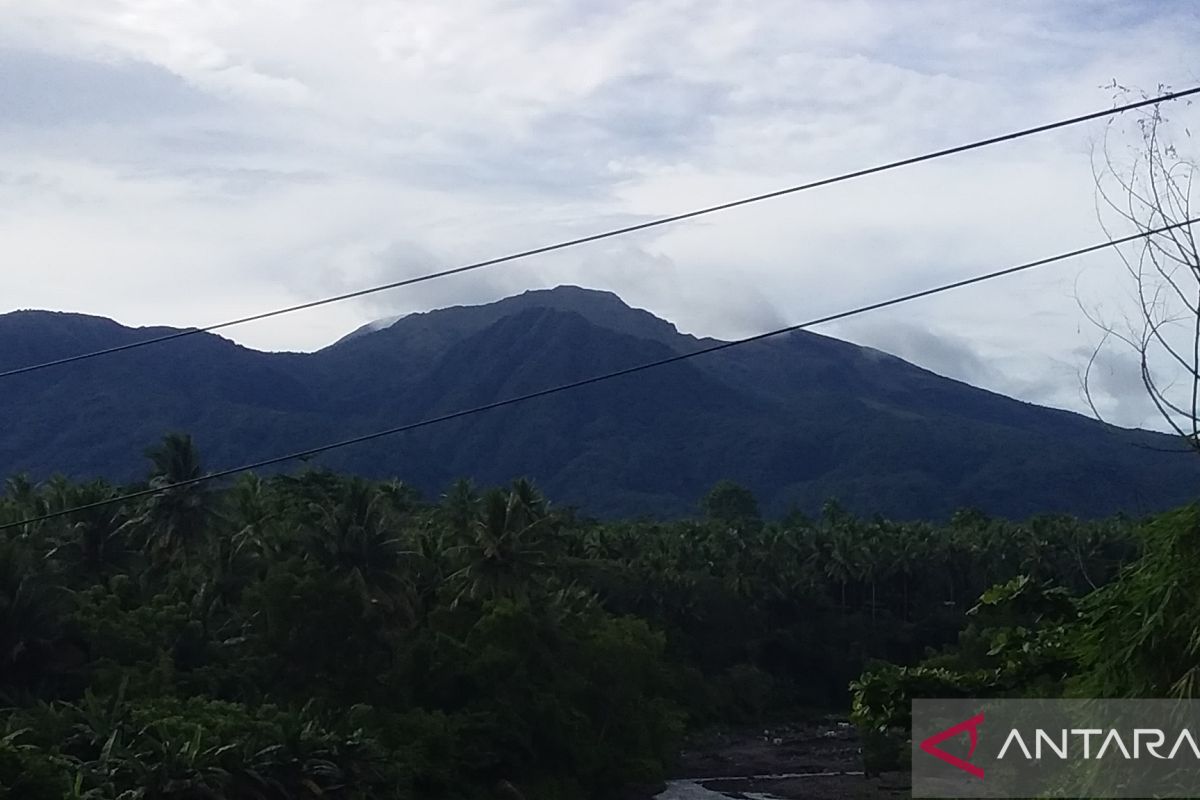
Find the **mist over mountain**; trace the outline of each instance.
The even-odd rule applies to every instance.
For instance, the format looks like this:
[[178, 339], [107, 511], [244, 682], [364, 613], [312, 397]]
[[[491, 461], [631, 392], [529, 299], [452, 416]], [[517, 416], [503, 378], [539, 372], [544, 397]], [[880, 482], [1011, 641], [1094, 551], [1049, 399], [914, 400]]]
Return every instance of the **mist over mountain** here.
[[[1200, 459], [1166, 451], [1177, 444], [1163, 435], [1115, 428], [1076, 414], [1024, 403], [936, 375], [890, 355], [812, 333], [800, 332], [325, 454], [310, 464], [405, 481], [434, 496], [460, 476], [489, 485], [528, 475], [552, 497], [598, 515], [676, 516], [693, 511], [701, 494], [725, 477], [754, 489], [767, 512], [814, 511], [832, 497], [856, 512], [937, 518], [967, 506], [1010, 517], [1058, 511], [1090, 516], [1161, 509], [1190, 500], [1200, 474]], [[364, 327], [316, 353], [262, 353], [208, 333], [7, 379], [0, 384], [0, 475], [138, 478], [146, 470], [141, 451], [171, 430], [193, 433], [209, 468], [223, 468], [446, 413], [692, 350], [707, 343], [644, 311], [631, 308], [611, 293], [561, 286], [479, 306], [452, 307]], [[25, 310], [0, 316], [0, 370], [163, 335], [169, 328], [128, 328], [101, 317]]]

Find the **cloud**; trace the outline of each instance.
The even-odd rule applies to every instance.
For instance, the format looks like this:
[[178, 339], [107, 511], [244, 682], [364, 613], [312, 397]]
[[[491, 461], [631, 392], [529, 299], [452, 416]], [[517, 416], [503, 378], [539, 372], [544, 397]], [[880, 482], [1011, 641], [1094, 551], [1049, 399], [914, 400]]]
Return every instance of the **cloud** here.
[[1100, 418], [1128, 427], [1152, 427], [1165, 430], [1167, 426], [1143, 385], [1138, 356], [1131, 351], [1113, 345], [1097, 351], [1089, 372], [1087, 366], [1094, 350], [1076, 350], [1076, 356], [1084, 365], [1080, 375], [1081, 393], [1085, 382]]
[[[102, 314], [133, 324], [198, 325], [528, 248], [903, 157], [1106, 105], [1111, 78], [1148, 87], [1195, 80], [1194, 46], [1200, 23], [1190, 5], [1125, 2], [968, 4], [960, 0], [650, 1], [598, 5], [577, 0], [431, 2], [278, 0], [154, 3], [137, 0], [46, 0], [0, 7], [0, 247], [17, 269], [0, 271], [0, 294], [10, 306], [64, 308]], [[1098, 241], [1087, 152], [1096, 126], [1056, 133], [659, 229], [229, 331], [248, 345], [274, 349], [316, 349], [370, 319], [452, 303], [481, 302], [528, 288], [571, 283], [610, 289], [700, 335], [741, 336]], [[860, 338], [959, 377], [1041, 402], [1078, 408], [1078, 349], [1089, 344], [1071, 293], [1075, 276], [1086, 269], [1092, 292], [1113, 295], [1122, 284], [1110, 258], [1100, 257], [931, 300], [876, 317], [877, 331], [838, 324], [825, 332]], [[1130, 419], [1136, 409], [1114, 385], [1111, 400]], [[1196, 127], [1197, 110], [1179, 107], [1178, 121]]]
[[982, 385], [994, 382], [1000, 377], [994, 367], [974, 349], [968, 341], [943, 333], [937, 333], [915, 324], [902, 321], [890, 324], [878, 322], [858, 327], [856, 339], [860, 342], [897, 356], [944, 376], [951, 377], [976, 385]]
[[68, 57], [56, 57], [37, 51], [0, 49], [0, 103], [9, 122], [34, 127], [72, 125], [88, 122], [114, 123], [134, 117], [143, 119], [213, 108], [217, 102], [167, 70], [142, 62], [128, 61], [106, 63]]

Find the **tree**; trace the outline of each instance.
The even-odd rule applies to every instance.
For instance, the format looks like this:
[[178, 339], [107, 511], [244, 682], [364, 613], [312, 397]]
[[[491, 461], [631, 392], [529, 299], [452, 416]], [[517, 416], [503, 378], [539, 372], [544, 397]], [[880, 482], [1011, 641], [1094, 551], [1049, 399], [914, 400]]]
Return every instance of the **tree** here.
[[48, 677], [50, 664], [53, 659], [55, 647], [61, 636], [61, 605], [58, 594], [51, 589], [36, 568], [37, 559], [17, 543], [0, 540], [0, 693], [6, 694], [18, 687], [24, 687]]
[[813, 554], [822, 561], [824, 576], [840, 586], [840, 607], [844, 614], [847, 610], [847, 587], [850, 582], [857, 579], [862, 571], [863, 555], [855, 521], [836, 501], [830, 501], [823, 509], [818, 550]]
[[[624, 782], [654, 783], [677, 748], [682, 723], [733, 722], [836, 702], [870, 656], [927, 662], [865, 675], [855, 718], [888, 728], [916, 696], [1053, 689], [1076, 654], [1102, 678], [1094, 694], [1122, 694], [1140, 686], [1157, 694], [1200, 695], [1199, 630], [1200, 523], [1195, 508], [1152, 532], [1141, 560], [1127, 520], [1098, 524], [1048, 516], [1023, 525], [963, 513], [947, 526], [860, 519], [831, 503], [819, 519], [762, 524], [750, 493], [730, 483], [713, 494], [709, 520], [584, 522], [552, 506], [527, 480], [479, 494], [464, 482], [437, 505], [425, 504], [409, 487], [319, 471], [236, 482], [200, 493], [191, 481], [204, 474], [190, 439], [176, 435], [153, 450], [152, 501], [117, 503], [9, 530], [0, 544], [0, 799], [135, 798], [146, 800], [350, 800], [485, 796], [500, 782], [526, 797], [616, 797]], [[57, 479], [38, 485], [16, 480], [0, 504], [4, 518], [113, 498], [119, 487]], [[1104, 586], [1128, 563], [1113, 592], [1085, 603], [1082, 621], [1059, 613], [1067, 590]], [[962, 608], [945, 606], [938, 588], [952, 576], [954, 597], [983, 596], [965, 632]], [[150, 570], [128, 534], [142, 535], [160, 560]], [[1035, 559], [1045, 580], [1012, 579]], [[1074, 642], [1063, 635], [1079, 623], [1096, 635]]]
[[1085, 664], [1078, 688], [1081, 697], [1200, 697], [1200, 594], [1196, 590], [1200, 585], [1200, 508], [1193, 506], [1161, 516], [1144, 527], [1145, 553], [1123, 571], [1118, 580], [1090, 594], [1083, 602], [1084, 622], [1080, 629], [1078, 647]]
[[[1098, 217], [1110, 241], [1133, 234], [1145, 234], [1141, 239], [1116, 247], [1131, 287], [1132, 307], [1088, 309], [1081, 301], [1081, 309], [1102, 334], [1082, 374], [1084, 394], [1095, 416], [1104, 418], [1097, 392], [1101, 373], [1097, 370], [1110, 342], [1122, 345], [1135, 356], [1141, 383], [1162, 420], [1193, 449], [1200, 451], [1200, 251], [1192, 229], [1192, 188], [1198, 165], [1178, 148], [1182, 144], [1158, 105], [1137, 111], [1130, 126], [1128, 117], [1116, 117], [1109, 120], [1100, 149], [1093, 154], [1093, 170], [1098, 199]], [[1131, 91], [1114, 83], [1112, 87], [1122, 96]]]
[[205, 483], [196, 482], [204, 473], [198, 451], [189, 434], [172, 433], [165, 436], [160, 444], [147, 450], [146, 455], [153, 464], [148, 487], [162, 490], [151, 496], [134, 522], [147, 533], [147, 548], [153, 553], [169, 558], [179, 557], [186, 565], [190, 553], [197, 549], [204, 536], [213, 511], [213, 500]]
[[44, 515], [47, 511], [47, 504], [45, 498], [40, 495], [35, 484], [24, 474], [18, 474], [7, 479], [5, 486], [5, 495], [6, 503], [11, 509], [11, 516], [14, 521]]
[[[127, 563], [131, 552], [126, 543], [126, 512], [119, 504], [96, 505], [69, 515], [60, 523], [62, 532], [53, 538], [54, 548], [46, 555], [67, 563], [69, 569], [93, 579], [101, 576]], [[59, 509], [103, 503], [118, 494], [115, 489], [101, 480], [80, 486], [68, 485], [60, 489], [54, 506]]]
[[543, 497], [527, 480], [517, 480], [508, 491], [492, 490], [483, 497], [478, 515], [471, 526], [470, 539], [461, 549], [467, 564], [451, 576], [460, 586], [458, 597], [473, 598], [523, 595], [529, 582], [535, 579], [545, 566], [548, 528], [553, 521]]
[[478, 512], [480, 501], [478, 494], [472, 484], [463, 478], [453, 484], [449, 490], [443, 497], [440, 512], [441, 517], [452, 532], [457, 535], [466, 536], [472, 523]]
[[707, 518], [734, 527], [744, 528], [761, 527], [762, 519], [757, 500], [750, 490], [732, 481], [722, 480], [715, 484], [704, 497], [701, 504], [702, 511]]
[[405, 550], [388, 510], [389, 496], [365, 481], [356, 479], [348, 482], [336, 503], [330, 505], [322, 504], [315, 509], [318, 522], [309, 532], [308, 547], [310, 554], [326, 568], [346, 578], [362, 595], [365, 602], [389, 612], [403, 611], [406, 618], [411, 614], [408, 586], [398, 568]]

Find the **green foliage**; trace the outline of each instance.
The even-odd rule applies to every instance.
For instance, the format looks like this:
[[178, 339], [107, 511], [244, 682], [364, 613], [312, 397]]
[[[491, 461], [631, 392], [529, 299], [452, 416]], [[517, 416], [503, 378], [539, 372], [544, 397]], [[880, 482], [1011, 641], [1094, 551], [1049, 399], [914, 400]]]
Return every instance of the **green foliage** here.
[[882, 664], [869, 669], [860, 679], [852, 683], [851, 719], [858, 728], [862, 742], [865, 768], [870, 773], [907, 766], [910, 753], [911, 703], [913, 698], [957, 698], [973, 696], [989, 685], [991, 677], [986, 670], [961, 671], [944, 667], [921, 665], [910, 667]]
[[[869, 768], [880, 769], [902, 764], [908, 751], [909, 711], [912, 699], [972, 696], [999, 697], [1196, 697], [1200, 692], [1200, 520], [1200, 506], [1191, 506], [1155, 518], [1139, 528], [1140, 554], [1097, 587], [1081, 559], [1080, 572], [1092, 588], [1078, 593], [1023, 574], [987, 589], [967, 615], [967, 623], [956, 646], [929, 656], [913, 667], [886, 663], [871, 665], [853, 685], [853, 718], [861, 729]], [[1095, 549], [1094, 531], [1069, 526], [1038, 538], [1048, 544], [1057, 538], [1072, 549], [1086, 542]], [[1046, 562], [1037, 558], [1026, 563], [1045, 574]]]
[[1143, 529], [1144, 556], [1123, 571], [1119, 580], [1090, 594], [1083, 604], [1083, 621], [1075, 640], [1083, 668], [1072, 690], [1083, 696], [1114, 697], [1167, 697], [1194, 698], [1200, 696], [1200, 506], [1192, 506], [1161, 516]]
[[[163, 490], [142, 500], [12, 529], [0, 542], [0, 718], [0, 797], [108, 800], [383, 800], [487, 797], [507, 785], [529, 797], [590, 797], [662, 778], [686, 726], [718, 721], [756, 721], [802, 707], [838, 708], [846, 702], [846, 685], [870, 658], [914, 661], [930, 649], [959, 643], [920, 666], [871, 670], [853, 687], [855, 718], [866, 730], [871, 758], [905, 725], [903, 698], [925, 691], [966, 693], [982, 687], [1059, 686], [1077, 654], [1065, 635], [1076, 622], [1074, 595], [1117, 574], [1136, 552], [1127, 524], [1048, 518], [1017, 524], [964, 513], [945, 526], [858, 519], [831, 504], [818, 519], [763, 520], [752, 495], [730, 482], [713, 487], [700, 520], [598, 524], [553, 506], [527, 480], [484, 492], [462, 482], [432, 505], [399, 482], [377, 483], [312, 469], [295, 476], [245, 477], [223, 490], [176, 484], [200, 473], [200, 459], [188, 437], [174, 435], [152, 450], [149, 485]], [[112, 496], [119, 487], [56, 480], [40, 486], [16, 478], [0, 501], [0, 519], [18, 519]], [[1038, 579], [1016, 577], [1036, 566]], [[964, 601], [984, 594], [969, 613]]]
[[867, 769], [875, 771], [906, 765], [910, 751], [911, 707], [912, 699], [1010, 696], [1058, 696], [1077, 665], [1071, 656], [1069, 637], [1078, 615], [1077, 602], [1063, 587], [1049, 586], [1022, 575], [987, 589], [966, 615], [969, 621], [956, 646], [910, 667], [881, 662], [868, 668], [852, 685], [852, 718], [862, 734]]
[[104, 700], [88, 692], [78, 703], [61, 703], [16, 714], [33, 724], [22, 751], [9, 748], [36, 765], [37, 759], [57, 766], [61, 777], [75, 776], [71, 784], [77, 795], [107, 797], [192, 798], [199, 797], [277, 800], [326, 797], [349, 798], [384, 796], [402, 779], [375, 742], [357, 731], [335, 732], [310, 707], [286, 712], [266, 705], [252, 711], [239, 704], [194, 698], [184, 701], [172, 699], [129, 700], [121, 693]]
[[73, 764], [66, 758], [54, 756], [45, 750], [28, 742], [30, 732], [26, 730], [16, 730], [0, 738], [0, 800], [63, 800], [74, 787], [72, 776], [75, 772]]

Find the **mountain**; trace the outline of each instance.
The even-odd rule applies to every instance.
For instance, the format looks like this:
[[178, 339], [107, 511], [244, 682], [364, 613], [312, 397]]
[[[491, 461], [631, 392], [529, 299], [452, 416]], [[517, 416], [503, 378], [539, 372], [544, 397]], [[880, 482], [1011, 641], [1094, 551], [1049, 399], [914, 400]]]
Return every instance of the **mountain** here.
[[[832, 497], [854, 511], [905, 517], [942, 517], [963, 506], [1012, 517], [1059, 511], [1089, 516], [1160, 509], [1191, 500], [1200, 477], [1200, 459], [1165, 451], [1176, 444], [1163, 435], [1115, 428], [1076, 414], [1034, 406], [942, 377], [886, 354], [805, 331], [328, 453], [316, 463], [373, 476], [395, 476], [434, 495], [460, 476], [493, 485], [523, 474], [536, 480], [553, 499], [602, 515], [673, 516], [690, 513], [707, 487], [725, 477], [752, 487], [769, 512], [814, 511]], [[210, 468], [222, 468], [442, 414], [704, 347], [707, 343], [607, 292], [560, 286], [484, 305], [453, 307], [370, 325], [315, 353], [262, 353], [206, 333], [0, 381], [0, 473], [132, 479], [144, 473], [143, 449], [169, 430], [192, 432]], [[0, 370], [159, 336], [171, 328], [126, 328], [110, 320], [74, 314], [24, 311], [0, 316]]]

